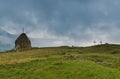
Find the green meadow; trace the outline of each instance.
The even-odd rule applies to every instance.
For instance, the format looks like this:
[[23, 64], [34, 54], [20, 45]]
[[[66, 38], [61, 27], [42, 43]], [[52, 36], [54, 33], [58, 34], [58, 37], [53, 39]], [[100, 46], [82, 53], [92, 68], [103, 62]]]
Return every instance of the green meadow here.
[[32, 50], [20, 52], [12, 52], [8, 51], [3, 53], [0, 53], [0, 79], [120, 79], [120, 45], [104, 44], [103, 45], [99, 45], [87, 47], [69, 47], [65, 46], [59, 47], [55, 47], [37, 48], [33, 48]]

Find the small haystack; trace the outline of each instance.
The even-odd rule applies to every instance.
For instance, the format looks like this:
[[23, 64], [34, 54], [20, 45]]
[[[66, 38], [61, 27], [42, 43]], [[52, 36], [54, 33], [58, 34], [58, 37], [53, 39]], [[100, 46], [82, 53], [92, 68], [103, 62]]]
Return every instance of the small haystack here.
[[31, 48], [31, 42], [25, 33], [23, 33], [16, 39], [15, 44], [15, 51], [19, 51], [30, 50]]

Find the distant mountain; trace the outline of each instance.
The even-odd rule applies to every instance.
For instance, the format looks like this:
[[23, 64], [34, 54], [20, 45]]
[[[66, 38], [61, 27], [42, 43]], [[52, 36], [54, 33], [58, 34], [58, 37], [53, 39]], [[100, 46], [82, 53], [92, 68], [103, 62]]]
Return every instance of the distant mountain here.
[[1, 29], [0, 30], [0, 52], [12, 49], [14, 48], [14, 42], [17, 36], [9, 33]]
[[0, 52], [7, 51], [7, 50], [11, 50], [13, 47], [13, 45], [9, 44], [4, 44], [0, 43]]

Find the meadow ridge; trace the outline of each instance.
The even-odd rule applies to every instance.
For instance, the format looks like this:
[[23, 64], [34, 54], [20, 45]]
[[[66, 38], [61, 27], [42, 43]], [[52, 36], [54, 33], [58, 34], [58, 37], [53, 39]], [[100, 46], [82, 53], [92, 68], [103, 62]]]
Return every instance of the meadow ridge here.
[[108, 44], [102, 44], [104, 45], [99, 45], [87, 47], [70, 47], [66, 46], [56, 47], [36, 48], [33, 48], [32, 50], [20, 52], [13, 52], [9, 51], [2, 53], [0, 53], [0, 79], [120, 79], [120, 45]]

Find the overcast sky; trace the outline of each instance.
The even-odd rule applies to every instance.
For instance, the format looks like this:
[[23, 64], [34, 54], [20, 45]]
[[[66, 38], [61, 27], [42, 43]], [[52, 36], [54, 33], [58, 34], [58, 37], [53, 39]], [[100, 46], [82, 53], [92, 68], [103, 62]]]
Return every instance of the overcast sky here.
[[[93, 45], [93, 41], [96, 40], [98, 44], [100, 40], [104, 42], [102, 43], [115, 43], [120, 44], [120, 0], [0, 0], [0, 29], [1, 29], [11, 34], [13, 34], [19, 36], [22, 32], [22, 28], [24, 27], [26, 33], [31, 40], [33, 46], [37, 46], [41, 47], [48, 46], [56, 46], [67, 45], [72, 46], [70, 45], [79, 46], [84, 46]], [[6, 37], [7, 41], [9, 38]]]

